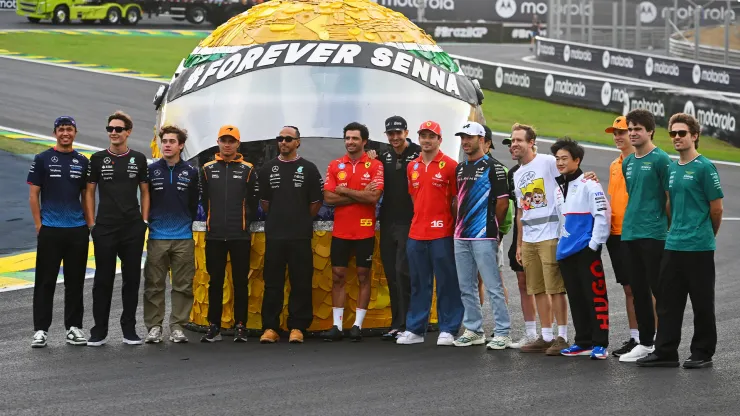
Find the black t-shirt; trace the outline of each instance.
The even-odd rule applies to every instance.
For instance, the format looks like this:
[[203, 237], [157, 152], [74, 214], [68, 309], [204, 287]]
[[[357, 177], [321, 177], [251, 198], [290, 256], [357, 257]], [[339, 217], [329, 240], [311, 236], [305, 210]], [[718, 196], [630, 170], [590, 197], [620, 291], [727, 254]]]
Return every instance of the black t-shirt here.
[[512, 230], [513, 228], [513, 235], [512, 246], [516, 246], [517, 242], [518, 234], [517, 219], [518, 215], [516, 195], [516, 190], [514, 184], [514, 173], [519, 169], [521, 165], [517, 163], [517, 164], [508, 170], [507, 176], [509, 188], [509, 199], [514, 202], [513, 217]]
[[86, 222], [83, 213], [81, 197], [81, 190], [85, 188], [86, 176], [89, 161], [85, 156], [74, 150], [70, 152], [60, 152], [54, 147], [36, 155], [28, 175], [27, 183], [41, 187], [41, 213], [42, 225], [49, 227], [71, 228], [85, 226]]
[[413, 204], [408, 189], [407, 166], [409, 162], [417, 158], [421, 150], [420, 146], [407, 139], [408, 145], [399, 157], [396, 152], [392, 147], [378, 157], [378, 160], [382, 162], [384, 167], [384, 191], [381, 202], [379, 219], [381, 224], [406, 224], [410, 225], [413, 218]]
[[266, 215], [265, 230], [266, 238], [281, 240], [309, 239], [313, 238], [313, 219], [310, 214], [310, 204], [323, 201], [323, 186], [321, 174], [314, 163], [299, 157], [292, 161], [284, 161], [279, 158], [275, 158], [264, 164], [258, 175], [261, 200], [269, 202], [269, 209]]
[[118, 224], [130, 222], [142, 219], [138, 196], [139, 184], [148, 182], [148, 170], [146, 157], [141, 153], [130, 149], [126, 153], [118, 155], [111, 153], [107, 149], [93, 154], [88, 165], [87, 183], [97, 183], [99, 198], [99, 203], [96, 220], [96, 224]]

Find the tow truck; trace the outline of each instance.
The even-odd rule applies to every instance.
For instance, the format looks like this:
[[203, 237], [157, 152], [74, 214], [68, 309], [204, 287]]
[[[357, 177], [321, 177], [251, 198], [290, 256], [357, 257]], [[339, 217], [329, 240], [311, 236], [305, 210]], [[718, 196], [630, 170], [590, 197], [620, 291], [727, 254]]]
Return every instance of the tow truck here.
[[80, 20], [84, 23], [93, 23], [97, 21], [106, 24], [118, 24], [135, 25], [140, 21], [144, 11], [143, 5], [156, 3], [149, 1], [139, 2], [131, 0], [114, 0], [110, 1], [96, 0], [17, 0], [16, 14], [27, 18], [30, 23], [37, 23], [43, 20], [50, 20], [55, 24], [68, 24], [73, 20]]

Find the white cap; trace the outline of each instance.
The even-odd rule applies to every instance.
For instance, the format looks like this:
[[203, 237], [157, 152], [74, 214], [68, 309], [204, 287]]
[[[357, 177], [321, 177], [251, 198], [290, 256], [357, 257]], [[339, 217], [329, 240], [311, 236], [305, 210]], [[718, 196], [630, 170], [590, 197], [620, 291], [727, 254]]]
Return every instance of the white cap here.
[[471, 136], [480, 136], [485, 137], [485, 130], [482, 125], [476, 122], [468, 122], [462, 126], [455, 135], [459, 136], [463, 134]]

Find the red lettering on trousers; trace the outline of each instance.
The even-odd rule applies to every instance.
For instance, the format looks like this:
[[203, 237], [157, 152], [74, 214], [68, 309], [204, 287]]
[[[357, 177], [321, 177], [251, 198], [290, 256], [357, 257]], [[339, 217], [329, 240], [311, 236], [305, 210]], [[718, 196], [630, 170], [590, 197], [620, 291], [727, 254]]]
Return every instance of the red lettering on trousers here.
[[598, 278], [603, 278], [604, 276], [602, 261], [599, 259], [593, 262], [590, 267], [590, 270], [593, 275]]
[[597, 314], [596, 318], [598, 319], [596, 320], [601, 322], [599, 325], [600, 329], [604, 330], [608, 330], [609, 328], [609, 318], [608, 314]]
[[594, 277], [592, 284], [592, 290], [594, 294], [593, 302], [597, 320], [601, 329], [608, 331], [609, 327], [608, 302], [606, 298], [607, 288], [604, 277], [603, 266], [601, 260], [597, 259], [591, 264], [590, 269], [591, 272]]

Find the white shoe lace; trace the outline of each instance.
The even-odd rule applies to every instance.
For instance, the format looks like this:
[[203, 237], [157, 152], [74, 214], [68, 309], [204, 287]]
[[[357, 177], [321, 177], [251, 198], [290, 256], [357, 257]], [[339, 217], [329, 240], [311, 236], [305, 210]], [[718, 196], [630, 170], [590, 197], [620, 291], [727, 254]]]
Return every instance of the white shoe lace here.
[[185, 336], [183, 332], [181, 330], [177, 329], [172, 332], [172, 337], [176, 339], [180, 339], [185, 338]]
[[39, 341], [43, 340], [46, 336], [45, 332], [43, 330], [39, 330], [35, 332], [33, 338], [34, 341]]
[[70, 327], [69, 332], [70, 333], [75, 337], [73, 338], [84, 338], [84, 334], [81, 329], [80, 329], [76, 327]]
[[153, 339], [161, 336], [161, 331], [160, 327], [156, 326], [158, 327], [153, 327], [149, 332], [148, 337]]

